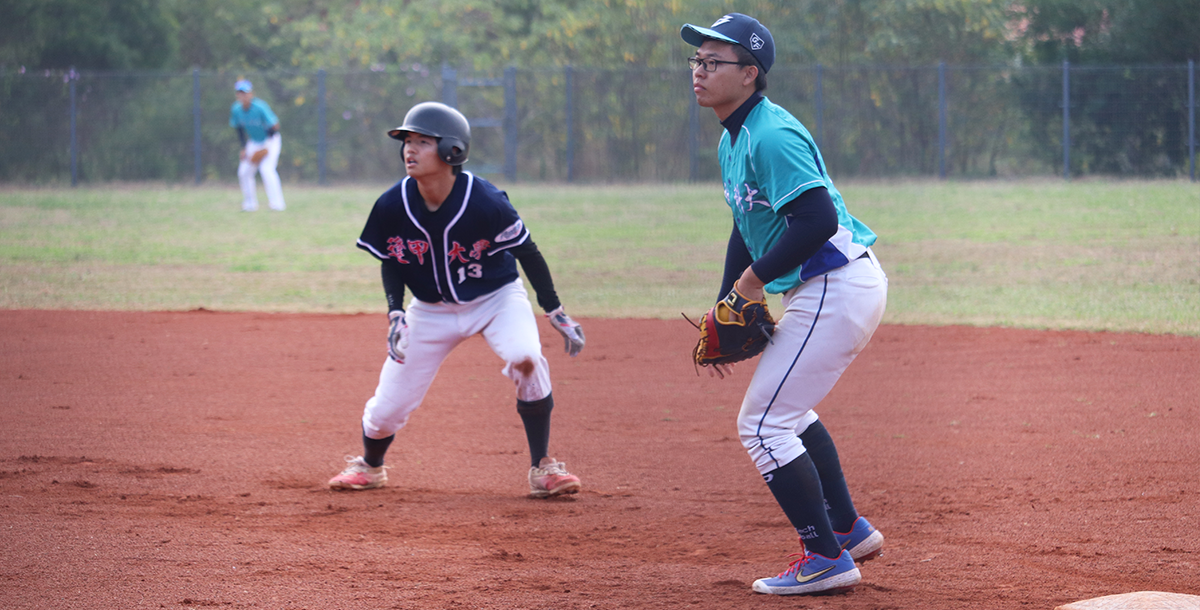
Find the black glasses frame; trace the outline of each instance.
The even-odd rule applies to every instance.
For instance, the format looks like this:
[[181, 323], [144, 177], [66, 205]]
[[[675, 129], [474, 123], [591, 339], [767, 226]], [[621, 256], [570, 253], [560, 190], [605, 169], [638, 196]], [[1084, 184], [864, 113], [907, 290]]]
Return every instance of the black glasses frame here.
[[747, 65], [743, 62], [718, 60], [709, 58], [700, 58], [693, 56], [687, 58], [688, 67], [693, 71], [698, 67], [704, 65], [704, 71], [711, 73], [716, 71], [720, 64], [743, 65]]

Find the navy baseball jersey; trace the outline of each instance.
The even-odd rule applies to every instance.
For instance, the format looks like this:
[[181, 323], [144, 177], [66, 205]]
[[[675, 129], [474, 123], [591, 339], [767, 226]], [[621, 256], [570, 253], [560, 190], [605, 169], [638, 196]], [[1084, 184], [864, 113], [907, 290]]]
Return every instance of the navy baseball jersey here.
[[406, 177], [379, 197], [356, 244], [382, 261], [394, 261], [399, 265], [404, 282], [416, 299], [429, 303], [466, 303], [497, 290], [519, 278], [515, 257], [507, 251], [529, 239], [529, 233], [505, 193], [486, 180], [465, 171], [458, 175], [451, 193], [436, 211], [429, 210], [419, 192], [416, 180]]

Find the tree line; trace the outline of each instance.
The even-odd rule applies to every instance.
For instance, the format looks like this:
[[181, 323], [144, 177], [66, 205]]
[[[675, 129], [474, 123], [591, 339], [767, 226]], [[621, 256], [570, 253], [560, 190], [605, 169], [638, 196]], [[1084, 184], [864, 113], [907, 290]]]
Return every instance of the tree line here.
[[[327, 171], [337, 179], [374, 178], [396, 172], [381, 129], [412, 102], [444, 96], [440, 66], [493, 81], [507, 70], [519, 73], [514, 121], [518, 126], [522, 176], [537, 180], [677, 180], [713, 173], [714, 122], [689, 119], [686, 57], [694, 51], [678, 37], [681, 23], [709, 24], [730, 10], [755, 15], [773, 30], [778, 53], [768, 94], [797, 113], [822, 140], [822, 151], [839, 175], [1053, 175], [1069, 163], [1070, 174], [1188, 175], [1192, 167], [1186, 61], [1200, 58], [1200, 1], [1190, 0], [433, 0], [2, 0], [0, 15], [0, 181], [53, 181], [77, 173], [86, 180], [218, 178], [231, 171], [227, 157], [237, 141], [226, 123], [233, 79], [249, 75], [288, 127], [288, 178], [311, 180]], [[507, 102], [503, 87], [468, 93], [464, 111], [495, 118]], [[497, 130], [483, 130], [478, 152], [506, 159]], [[1070, 76], [1069, 130], [1064, 130], [1064, 80]], [[317, 80], [328, 73], [328, 92]]]
[[926, 64], [930, 63], [1047, 65], [1069, 61], [1073, 64], [1176, 64], [1200, 58], [1200, 2], [1193, 0], [734, 0], [291, 0], [287, 2], [256, 0], [7, 0], [0, 4], [0, 65], [3, 69], [188, 70], [360, 69], [417, 62], [486, 71], [509, 67], [527, 68], [572, 66], [603, 69], [679, 67], [690, 50], [677, 37], [684, 22], [706, 25], [728, 11], [754, 15], [770, 27], [778, 43], [777, 65]]

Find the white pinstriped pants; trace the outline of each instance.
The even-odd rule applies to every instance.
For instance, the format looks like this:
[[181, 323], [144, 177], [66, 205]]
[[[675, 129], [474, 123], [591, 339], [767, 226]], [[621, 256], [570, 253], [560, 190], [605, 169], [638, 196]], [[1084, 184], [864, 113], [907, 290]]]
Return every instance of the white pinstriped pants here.
[[823, 276], [813, 278], [783, 295], [784, 312], [778, 323], [772, 342], [761, 355], [743, 402], [738, 418], [739, 436], [761, 474], [766, 474], [791, 462], [805, 451], [798, 435], [819, 418], [814, 408], [826, 397], [845, 370], [867, 344], [881, 321], [886, 305], [888, 280], [874, 254], [860, 258]]

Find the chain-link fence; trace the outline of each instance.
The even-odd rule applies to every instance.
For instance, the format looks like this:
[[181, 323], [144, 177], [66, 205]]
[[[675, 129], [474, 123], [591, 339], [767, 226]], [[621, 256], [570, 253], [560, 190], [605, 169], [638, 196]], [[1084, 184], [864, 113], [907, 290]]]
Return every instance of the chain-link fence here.
[[[712, 180], [719, 174], [714, 152], [722, 129], [712, 112], [695, 105], [687, 70], [506, 69], [502, 74], [479, 75], [415, 64], [374, 71], [277, 71], [257, 73], [193, 72], [0, 71], [0, 181], [15, 183], [89, 183], [130, 180], [193, 182], [235, 180], [238, 142], [228, 122], [234, 80], [247, 77], [280, 118], [284, 145], [279, 168], [286, 182], [391, 181], [402, 174], [397, 145], [384, 131], [399, 124], [408, 108], [419, 101], [441, 100], [461, 108], [474, 125], [470, 170], [525, 181], [587, 182]], [[774, 68], [766, 95], [803, 121], [820, 145], [831, 173], [839, 177], [942, 177], [1115, 175], [1195, 178], [1195, 68], [1193, 62], [1174, 66], [1047, 67], [885, 66]]]

